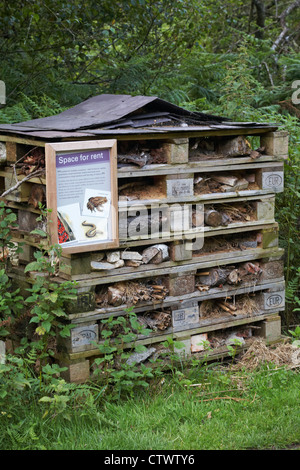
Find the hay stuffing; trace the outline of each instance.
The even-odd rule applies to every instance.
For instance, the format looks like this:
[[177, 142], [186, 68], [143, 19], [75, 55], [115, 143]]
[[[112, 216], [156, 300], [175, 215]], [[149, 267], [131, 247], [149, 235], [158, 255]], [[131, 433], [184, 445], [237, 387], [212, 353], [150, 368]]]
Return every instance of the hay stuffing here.
[[284, 366], [290, 369], [299, 368], [300, 366], [300, 351], [299, 347], [295, 346], [288, 342], [284, 342], [276, 345], [277, 346], [267, 346], [263, 338], [256, 338], [252, 343], [244, 354], [240, 358], [237, 364], [233, 365], [235, 370], [245, 369], [250, 370], [254, 370], [266, 364], [271, 363], [282, 368]]

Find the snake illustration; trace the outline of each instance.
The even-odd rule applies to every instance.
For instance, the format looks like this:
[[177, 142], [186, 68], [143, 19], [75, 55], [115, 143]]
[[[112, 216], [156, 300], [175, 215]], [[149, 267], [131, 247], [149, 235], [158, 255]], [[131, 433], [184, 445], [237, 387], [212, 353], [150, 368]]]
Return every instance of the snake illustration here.
[[83, 223], [82, 221], [82, 226], [92, 227], [84, 234], [89, 238], [91, 238], [95, 237], [97, 230], [97, 229], [96, 225], [91, 223], [87, 223], [85, 220]]

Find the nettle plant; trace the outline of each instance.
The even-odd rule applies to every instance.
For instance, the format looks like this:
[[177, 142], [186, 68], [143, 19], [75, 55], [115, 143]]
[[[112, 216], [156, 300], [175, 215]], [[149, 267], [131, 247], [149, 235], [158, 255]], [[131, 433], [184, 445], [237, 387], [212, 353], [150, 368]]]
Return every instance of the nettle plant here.
[[17, 218], [15, 214], [8, 208], [6, 208], [4, 202], [0, 200], [0, 339], [5, 339], [10, 333], [10, 328], [16, 318], [23, 308], [23, 299], [19, 294], [21, 289], [13, 289], [12, 284], [7, 274], [10, 254], [12, 251], [16, 253], [21, 249], [16, 247], [12, 240], [11, 229], [17, 226], [16, 220]]
[[[59, 262], [61, 255], [61, 247], [57, 244], [51, 245], [49, 239], [48, 232], [40, 229], [35, 229], [31, 233], [39, 236], [43, 239], [48, 239], [46, 244], [40, 243], [40, 249], [34, 253], [35, 260], [26, 266], [25, 272], [29, 272], [34, 273], [35, 281], [31, 288], [27, 289], [30, 294], [25, 301], [30, 309], [31, 315], [30, 323], [36, 324], [35, 333], [35, 338], [38, 338], [30, 345], [40, 351], [40, 360], [45, 358], [54, 353], [49, 346], [57, 335], [64, 338], [70, 336], [70, 331], [73, 325], [67, 322], [68, 316], [64, 307], [66, 302], [74, 300], [76, 291], [75, 287], [76, 283], [72, 281], [67, 281], [60, 283], [54, 281], [57, 275]], [[44, 220], [47, 212], [40, 205], [41, 211], [41, 216], [36, 221]]]
[[95, 358], [94, 365], [94, 378], [101, 382], [107, 395], [118, 397], [124, 393], [132, 393], [134, 389], [142, 388], [149, 386], [148, 380], [154, 378], [152, 368], [130, 360], [131, 356], [135, 353], [139, 354], [148, 350], [145, 346], [136, 344], [136, 340], [139, 335], [143, 335], [148, 336], [151, 331], [142, 326], [138, 321], [132, 307], [129, 307], [126, 311], [126, 316], [110, 317], [101, 321], [101, 333], [102, 341], [99, 343], [95, 343], [102, 357]]
[[[110, 317], [101, 321], [101, 341], [98, 343], [94, 342], [101, 356], [94, 360], [94, 377], [99, 383], [103, 385], [103, 393], [112, 398], [118, 398], [123, 394], [133, 395], [134, 391], [148, 387], [152, 379], [160, 378], [167, 363], [168, 369], [174, 372], [173, 366], [180, 361], [178, 350], [184, 347], [184, 343], [174, 340], [170, 335], [163, 344], [158, 357], [149, 352], [147, 347], [137, 340], [151, 335], [152, 330], [144, 327], [138, 320], [138, 318], [132, 307], [128, 307], [124, 316]], [[143, 362], [148, 359], [147, 363]]]

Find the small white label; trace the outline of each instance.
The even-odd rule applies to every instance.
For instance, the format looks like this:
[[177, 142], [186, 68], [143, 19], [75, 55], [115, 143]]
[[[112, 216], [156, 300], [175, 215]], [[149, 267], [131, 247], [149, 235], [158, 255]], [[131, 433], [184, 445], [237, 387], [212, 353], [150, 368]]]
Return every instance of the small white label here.
[[173, 327], [190, 325], [191, 324], [195, 324], [199, 322], [199, 310], [198, 306], [196, 307], [184, 308], [172, 311], [172, 315]]
[[262, 184], [262, 189], [271, 189], [278, 192], [278, 191], [282, 191], [284, 187], [284, 175], [283, 171], [278, 171], [274, 172], [265, 172], [263, 173]]
[[71, 331], [72, 349], [77, 348], [85, 346], [91, 344], [92, 341], [98, 341], [98, 326], [99, 325], [95, 324], [94, 325], [84, 326], [75, 328]]
[[178, 179], [174, 180], [167, 180], [167, 196], [177, 197], [184, 196], [192, 196], [193, 194], [193, 179]]
[[280, 309], [284, 307], [285, 305], [285, 291], [282, 291], [278, 292], [264, 293], [264, 308], [268, 310], [273, 309], [280, 308]]

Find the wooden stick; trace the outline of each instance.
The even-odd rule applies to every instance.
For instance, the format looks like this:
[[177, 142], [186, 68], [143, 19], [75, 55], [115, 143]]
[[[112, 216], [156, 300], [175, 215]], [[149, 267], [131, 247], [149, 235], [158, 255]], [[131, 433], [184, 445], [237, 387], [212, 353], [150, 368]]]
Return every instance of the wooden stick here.
[[44, 170], [40, 169], [42, 170], [37, 170], [26, 176], [21, 180], [20, 180], [12, 187], [3, 192], [0, 196], [0, 197], [4, 197], [6, 196], [17, 189], [18, 189], [19, 186], [25, 182], [28, 181], [33, 178], [41, 176], [45, 173]]
[[236, 316], [236, 313], [235, 313], [229, 308], [225, 305], [221, 303], [219, 303], [219, 306], [225, 311], [229, 313], [234, 316]]

